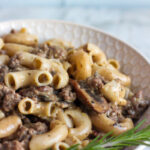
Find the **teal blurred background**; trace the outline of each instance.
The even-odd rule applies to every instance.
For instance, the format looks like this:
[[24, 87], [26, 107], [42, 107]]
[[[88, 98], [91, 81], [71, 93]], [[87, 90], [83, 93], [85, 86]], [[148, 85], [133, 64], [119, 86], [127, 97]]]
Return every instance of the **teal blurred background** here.
[[64, 20], [76, 23], [93, 26], [103, 30], [127, 42], [137, 48], [145, 57], [150, 58], [150, 50], [149, 52], [150, 46], [150, 0], [0, 0], [0, 21], [12, 20], [21, 19], [51, 19]]

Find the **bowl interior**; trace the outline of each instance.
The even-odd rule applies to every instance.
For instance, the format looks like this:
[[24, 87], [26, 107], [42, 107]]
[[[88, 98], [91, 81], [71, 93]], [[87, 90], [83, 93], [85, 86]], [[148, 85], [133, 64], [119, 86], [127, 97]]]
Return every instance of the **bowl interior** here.
[[140, 89], [143, 90], [145, 96], [150, 97], [150, 80], [149, 76], [150, 72], [150, 66], [148, 62], [138, 53], [131, 47], [126, 44], [123, 42], [101, 31], [92, 28], [65, 22], [60, 21], [40, 20], [23, 20], [21, 21], [15, 21], [0, 23], [0, 35], [2, 35], [9, 32], [12, 28], [16, 29], [20, 29], [22, 27], [26, 27], [30, 33], [36, 34], [39, 38], [40, 43], [41, 41], [47, 40], [51, 38], [56, 38], [63, 39], [69, 41], [71, 41], [75, 47], [77, 47], [88, 42], [94, 43], [95, 44], [99, 46], [106, 54], [108, 58], [113, 58], [117, 59], [120, 63], [121, 67], [121, 70], [128, 75], [131, 76], [132, 82], [132, 89], [136, 91]]

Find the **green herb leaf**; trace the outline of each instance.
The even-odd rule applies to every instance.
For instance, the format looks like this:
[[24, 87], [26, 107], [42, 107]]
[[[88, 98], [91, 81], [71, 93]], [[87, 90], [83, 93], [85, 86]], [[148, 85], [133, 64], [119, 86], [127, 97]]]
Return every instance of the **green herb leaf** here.
[[[110, 136], [112, 132], [108, 133], [102, 138], [99, 140], [98, 141], [99, 137], [97, 137], [88, 144], [88, 145], [81, 149], [82, 150], [120, 150], [124, 147], [126, 146], [126, 147], [130, 146], [143, 145], [150, 146], [150, 143], [147, 142], [150, 142], [150, 125], [143, 129], [139, 131], [136, 130], [140, 128], [139, 127], [145, 122], [143, 121], [137, 125], [137, 126], [130, 130], [118, 136], [108, 137]], [[66, 150], [79, 150], [79, 145], [75, 145]]]

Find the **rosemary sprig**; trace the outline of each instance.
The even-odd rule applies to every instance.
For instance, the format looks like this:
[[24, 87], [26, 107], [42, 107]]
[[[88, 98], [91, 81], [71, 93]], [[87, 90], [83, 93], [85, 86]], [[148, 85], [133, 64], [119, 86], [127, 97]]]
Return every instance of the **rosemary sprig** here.
[[[110, 137], [111, 133], [111, 132], [107, 134], [102, 138], [99, 140], [98, 141], [99, 137], [97, 137], [93, 140], [85, 147], [81, 149], [80, 150], [121, 150], [123, 147], [128, 146], [143, 145], [150, 146], [150, 144], [146, 143], [149, 141], [150, 143], [150, 125], [149, 125], [145, 128], [139, 131], [136, 130], [140, 128], [139, 127], [145, 122], [143, 121], [137, 125], [137, 126], [130, 130], [118, 136], [114, 136]], [[74, 145], [67, 149], [68, 150], [79, 150], [79, 147], [79, 145]]]

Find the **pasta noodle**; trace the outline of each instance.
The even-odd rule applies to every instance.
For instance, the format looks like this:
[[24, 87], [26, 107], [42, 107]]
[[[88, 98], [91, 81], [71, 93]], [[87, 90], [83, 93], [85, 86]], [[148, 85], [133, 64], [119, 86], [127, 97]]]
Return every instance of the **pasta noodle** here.
[[59, 89], [64, 87], [68, 84], [69, 78], [68, 74], [65, 69], [64, 69], [62, 64], [60, 63], [61, 62], [55, 59], [47, 59], [40, 57], [36, 57], [33, 62], [33, 64], [34, 68], [42, 70], [47, 70], [54, 73], [55, 74], [53, 79], [53, 83], [56, 89]]
[[2, 138], [7, 137], [11, 135], [18, 129], [19, 125], [21, 125], [21, 119], [17, 116], [12, 115], [10, 116], [9, 116], [5, 118], [4, 117], [1, 121], [0, 119], [0, 138]]
[[4, 45], [3, 39], [1, 37], [0, 39], [0, 49], [2, 49]]
[[108, 62], [110, 64], [116, 69], [119, 70], [120, 66], [119, 62], [117, 60], [113, 59], [109, 59]]
[[95, 45], [91, 43], [89, 43], [81, 47], [88, 53], [89, 53], [89, 54], [92, 58], [93, 62], [101, 66], [107, 64], [107, 61], [106, 56], [102, 50], [98, 47]]
[[18, 105], [18, 108], [21, 113], [26, 115], [31, 114], [38, 115], [36, 116], [43, 117], [50, 117], [55, 115], [57, 115], [53, 113], [56, 113], [56, 109], [57, 109], [54, 102], [38, 102], [29, 98], [25, 98], [21, 100]]
[[124, 106], [127, 104], [127, 101], [124, 99], [126, 90], [125, 89], [122, 85], [121, 86], [120, 80], [114, 80], [110, 82], [109, 82], [103, 86], [101, 92], [102, 90], [102, 94], [109, 100], [115, 104], [119, 105]]
[[0, 65], [7, 65], [9, 61], [9, 57], [6, 55], [0, 55]]
[[4, 112], [1, 110], [0, 111], [0, 120], [4, 118], [5, 116]]
[[49, 148], [55, 144], [62, 141], [66, 138], [68, 134], [68, 130], [66, 125], [61, 122], [56, 120], [53, 124], [52, 124], [50, 129], [52, 129], [48, 132], [40, 135], [37, 135], [33, 136], [29, 144], [30, 150], [44, 150]]
[[130, 77], [126, 75], [121, 73], [113, 67], [112, 66], [112, 65], [99, 66], [95, 64], [93, 64], [92, 69], [92, 71], [93, 75], [96, 71], [97, 72], [102, 76], [103, 76], [105, 80], [111, 81], [115, 79], [119, 79], [124, 86], [130, 86], [131, 82], [131, 81]]
[[91, 131], [91, 121], [87, 114], [85, 113], [83, 113], [77, 109], [68, 109], [70, 110], [66, 110], [65, 113], [73, 119], [73, 122], [75, 126], [74, 128], [70, 128], [69, 131], [68, 136], [75, 136], [81, 140], [85, 139], [89, 134]]
[[52, 148], [52, 150], [65, 150], [70, 147], [69, 146], [69, 145], [63, 142], [59, 142], [55, 144], [54, 145]]
[[37, 44], [38, 40], [36, 36], [23, 31], [24, 32], [20, 31], [19, 32], [11, 33], [4, 36], [3, 37], [4, 42], [9, 43], [15, 43], [27, 45], [32, 46]]
[[11, 43], [5, 43], [3, 48], [9, 56], [12, 56], [18, 52], [25, 52], [23, 51], [28, 52], [30, 51], [34, 48], [29, 46], [19, 44]]
[[134, 127], [132, 120], [129, 118], [125, 118], [122, 122], [115, 125], [115, 121], [114, 121], [106, 116], [105, 114], [91, 114], [90, 117], [92, 121], [92, 123], [98, 131], [102, 131], [107, 133], [108, 132], [113, 131], [112, 134], [114, 135], [118, 135], [131, 129]]
[[50, 46], [55, 46], [68, 47], [72, 47], [72, 46], [71, 42], [63, 41], [65, 40], [55, 39], [51, 39], [47, 41], [44, 43]]
[[7, 73], [5, 76], [5, 84], [9, 87], [16, 90], [22, 87], [25, 87], [30, 85], [41, 86], [47, 85], [51, 84], [52, 80], [52, 76], [48, 71], [32, 70], [24, 70], [26, 71], [13, 72]]
[[[82, 80], [86, 79], [86, 78], [91, 76], [92, 72], [92, 67], [91, 69], [92, 62], [91, 58], [87, 53], [82, 50], [78, 50], [78, 51], [71, 53], [67, 54], [69, 55], [68, 58], [69, 62], [71, 63], [71, 67], [69, 69], [70, 74], [76, 79], [78, 80]], [[80, 62], [79, 60], [80, 57]]]

